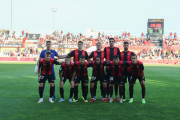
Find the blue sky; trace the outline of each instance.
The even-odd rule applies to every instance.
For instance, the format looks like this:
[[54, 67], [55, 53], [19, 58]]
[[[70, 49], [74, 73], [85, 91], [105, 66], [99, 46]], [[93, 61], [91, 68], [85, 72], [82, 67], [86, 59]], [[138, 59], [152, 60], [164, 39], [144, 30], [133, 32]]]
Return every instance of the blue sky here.
[[[170, 31], [180, 33], [180, 18], [179, 14], [180, 10], [180, 0], [13, 0], [13, 28], [16, 32], [16, 34], [20, 34], [22, 29], [26, 30], [27, 29], [32, 33], [51, 33], [53, 29], [53, 14], [50, 9], [51, 7], [59, 8], [55, 14], [55, 29], [60, 31], [61, 29], [65, 32], [69, 32], [68, 31], [76, 33], [80, 32], [85, 33], [87, 28], [91, 28], [95, 31], [104, 30], [108, 30], [115, 34], [120, 34], [124, 31], [129, 31], [133, 34], [140, 34], [147, 31], [147, 21], [149, 18], [164, 19], [165, 23], [165, 34], [168, 34]], [[0, 25], [0, 29], [11, 29], [11, 0], [1, 0], [0, 8], [1, 14]]]

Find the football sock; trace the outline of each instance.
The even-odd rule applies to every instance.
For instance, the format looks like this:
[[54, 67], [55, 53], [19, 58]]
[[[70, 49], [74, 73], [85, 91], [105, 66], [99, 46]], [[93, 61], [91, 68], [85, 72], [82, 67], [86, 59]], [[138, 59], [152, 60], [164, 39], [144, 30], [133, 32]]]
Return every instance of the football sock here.
[[102, 88], [104, 89], [103, 94], [103, 98], [107, 97], [106, 96], [107, 90], [107, 88]]
[[45, 87], [45, 81], [42, 88], [43, 92], [42, 90], [43, 93], [41, 94], [43, 95]]
[[133, 98], [133, 93], [134, 89], [133, 91], [134, 84], [130, 84], [129, 90], [130, 94], [130, 98]]
[[60, 92], [61, 98], [65, 99], [64, 98], [64, 89], [62, 88], [60, 88]]
[[107, 96], [109, 96], [109, 84], [107, 82]]
[[76, 99], [77, 101], [78, 97], [78, 86], [74, 86], [74, 99]]
[[113, 86], [110, 86], [109, 90], [110, 96], [110, 98], [112, 98], [113, 92]]
[[93, 92], [94, 96], [96, 96], [97, 84], [96, 82], [94, 88], [94, 94]]
[[40, 98], [43, 98], [43, 87], [39, 87], [39, 94]]
[[55, 83], [54, 86], [54, 91], [53, 96], [55, 99]]
[[74, 90], [74, 88], [71, 88], [70, 91], [70, 98], [72, 98]]
[[54, 86], [52, 87], [50, 87], [50, 97], [51, 99], [54, 93]]
[[103, 86], [104, 85], [100, 84], [101, 96], [105, 95], [104, 94], [103, 92], [104, 92]]
[[123, 85], [123, 99], [125, 99], [125, 85]]
[[145, 85], [141, 85], [142, 89], [142, 98], [145, 98]]
[[119, 89], [120, 98], [122, 98], [123, 92], [123, 86], [120, 86]]
[[84, 86], [84, 100], [87, 100], [88, 88], [88, 86]]
[[81, 82], [82, 95], [84, 98], [84, 83]]
[[92, 99], [94, 96], [94, 88], [90, 88], [91, 96]]
[[115, 96], [117, 96], [118, 90], [118, 84], [115, 84], [114, 91], [115, 89]]

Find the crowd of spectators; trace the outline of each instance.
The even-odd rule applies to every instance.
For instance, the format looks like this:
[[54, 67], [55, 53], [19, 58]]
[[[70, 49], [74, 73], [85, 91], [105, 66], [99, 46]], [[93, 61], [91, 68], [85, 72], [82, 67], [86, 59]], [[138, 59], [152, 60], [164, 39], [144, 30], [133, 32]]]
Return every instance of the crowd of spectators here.
[[[47, 35], [43, 38], [43, 41], [44, 47], [47, 40], [51, 40], [52, 42], [53, 47], [57, 50], [59, 54], [63, 54], [66, 52], [66, 48], [77, 48], [77, 44], [79, 40], [84, 42], [84, 48], [87, 49], [91, 47], [92, 45], [92, 41], [95, 40], [102, 43], [102, 45], [106, 45], [110, 44], [108, 38], [112, 38], [112, 36], [115, 40], [115, 45], [123, 45], [124, 41], [128, 41], [130, 45], [139, 46], [146, 46], [150, 44], [150, 39], [148, 38], [148, 34], [144, 35], [145, 34], [141, 33], [141, 37], [132, 36], [129, 32], [124, 32], [120, 35], [113, 35], [115, 36], [105, 34], [104, 32], [98, 32], [98, 36], [95, 38], [92, 36], [87, 37], [81, 33], [75, 34], [69, 32], [65, 35], [61, 29], [60, 33], [59, 31], [54, 31], [53, 34]], [[141, 60], [142, 59], [164, 59], [162, 58], [169, 59], [175, 59], [179, 57], [179, 55], [176, 51], [166, 52], [161, 52], [164, 50], [160, 49], [157, 49], [153, 48], [151, 49], [146, 49], [139, 51], [135, 51], [135, 52]], [[39, 53], [37, 47], [29, 46], [26, 47], [26, 48], [22, 50], [18, 48], [14, 50], [10, 50], [6, 49], [6, 50], [1, 52], [1, 55], [6, 56], [38, 56]], [[0, 42], [1, 44], [6, 43], [22, 43], [23, 38], [26, 37], [29, 33], [28, 29], [27, 31], [22, 30], [22, 35], [18, 36], [15, 36], [15, 32], [14, 30], [11, 37], [9, 34], [9, 30], [2, 30], [4, 31], [0, 31], [1, 35], [0, 36]], [[177, 38], [177, 36], [173, 39], [170, 37], [164, 36], [164, 41], [167, 46], [180, 46], [180, 39]], [[58, 46], [62, 45], [61, 46], [61, 47]]]

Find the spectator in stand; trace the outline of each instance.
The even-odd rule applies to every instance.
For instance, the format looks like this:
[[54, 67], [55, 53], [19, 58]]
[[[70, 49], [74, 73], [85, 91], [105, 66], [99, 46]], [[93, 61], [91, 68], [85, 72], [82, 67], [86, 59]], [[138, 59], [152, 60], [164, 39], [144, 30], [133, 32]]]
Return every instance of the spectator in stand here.
[[145, 36], [144, 35], [143, 31], [141, 34], [141, 37]]
[[124, 36], [125, 34], [125, 39], [127, 35], [126, 30]]
[[174, 33], [174, 39], [176, 39], [177, 35], [178, 34]]
[[30, 31], [26, 30], [26, 38], [28, 36], [29, 32]]
[[130, 33], [128, 31], [128, 37], [130, 37]]
[[24, 30], [22, 30], [22, 36], [24, 36]]
[[122, 34], [122, 38], [124, 38], [124, 31]]

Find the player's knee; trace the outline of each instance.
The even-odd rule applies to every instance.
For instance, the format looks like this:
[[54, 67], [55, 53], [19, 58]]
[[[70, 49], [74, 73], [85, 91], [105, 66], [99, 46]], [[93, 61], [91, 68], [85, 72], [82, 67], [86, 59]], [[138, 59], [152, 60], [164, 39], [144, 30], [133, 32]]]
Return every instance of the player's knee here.
[[88, 83], [84, 83], [84, 86], [88, 86]]
[[74, 86], [78, 86], [79, 84], [80, 83], [75, 83]]
[[114, 87], [114, 84], [110, 84], [110, 87]]
[[60, 88], [62, 88], [64, 84], [62, 82], [60, 85]]
[[43, 83], [39, 83], [39, 87], [43, 87]]
[[92, 89], [94, 86], [94, 84], [92, 82], [90, 86]]
[[107, 83], [102, 83], [103, 87], [103, 88], [107, 88]]
[[50, 83], [50, 87], [54, 87], [54, 83]]
[[145, 85], [145, 81], [143, 79], [141, 82], [141, 85]]

